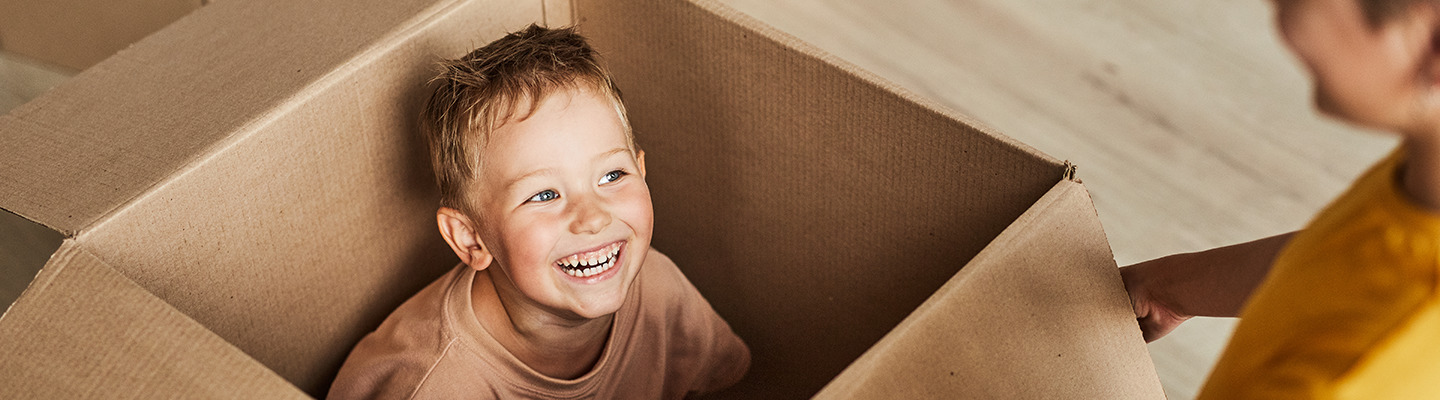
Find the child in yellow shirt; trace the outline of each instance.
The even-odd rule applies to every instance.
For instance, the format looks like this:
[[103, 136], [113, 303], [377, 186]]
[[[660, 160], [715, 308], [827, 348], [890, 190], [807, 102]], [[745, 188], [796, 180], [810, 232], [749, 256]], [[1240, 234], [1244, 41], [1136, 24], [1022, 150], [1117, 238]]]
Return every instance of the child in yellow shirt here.
[[1147, 340], [1156, 340], [1192, 316], [1241, 316], [1233, 337], [1200, 394], [1200, 399], [1326, 399], [1359, 398], [1392, 399], [1440, 398], [1440, 265], [1440, 2], [1429, 0], [1276, 0], [1278, 23], [1286, 43], [1303, 62], [1316, 82], [1316, 106], [1325, 114], [1354, 124], [1400, 134], [1403, 143], [1396, 152], [1370, 170], [1303, 230], [1203, 252], [1175, 255], [1126, 267], [1121, 272]]

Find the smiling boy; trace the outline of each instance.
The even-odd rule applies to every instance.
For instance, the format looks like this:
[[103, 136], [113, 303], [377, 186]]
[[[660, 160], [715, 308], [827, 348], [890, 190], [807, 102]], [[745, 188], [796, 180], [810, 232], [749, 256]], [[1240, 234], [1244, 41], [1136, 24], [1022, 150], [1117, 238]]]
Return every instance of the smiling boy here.
[[1147, 341], [1160, 338], [1191, 316], [1241, 316], [1237, 330], [1200, 394], [1200, 399], [1440, 399], [1440, 242], [1440, 4], [1433, 0], [1276, 0], [1278, 23], [1286, 43], [1304, 64], [1316, 83], [1316, 105], [1321, 112], [1346, 122], [1395, 134], [1403, 140], [1400, 148], [1361, 177], [1301, 231], [1202, 252], [1170, 256], [1123, 268], [1122, 274]]
[[645, 178], [644, 153], [635, 146], [620, 94], [584, 39], [571, 29], [547, 29], [531, 25], [448, 63], [421, 118], [442, 198], [436, 217], [441, 234], [463, 263], [410, 299], [353, 349], [332, 387], [329, 398], [580, 398], [670, 399], [722, 389], [738, 381], [748, 368], [749, 350], [667, 257], [649, 248], [654, 214]]

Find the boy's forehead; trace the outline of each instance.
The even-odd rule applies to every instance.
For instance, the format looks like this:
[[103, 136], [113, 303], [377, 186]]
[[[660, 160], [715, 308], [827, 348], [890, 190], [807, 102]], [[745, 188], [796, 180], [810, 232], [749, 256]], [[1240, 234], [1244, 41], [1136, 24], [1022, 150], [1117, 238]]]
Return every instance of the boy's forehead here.
[[571, 90], [556, 91], [545, 96], [531, 110], [530, 101], [522, 101], [519, 106], [524, 108], [492, 130], [480, 149], [480, 169], [482, 175], [504, 175], [527, 174], [535, 170], [558, 167], [574, 161], [588, 161], [591, 156], [609, 152], [618, 147], [631, 148], [620, 117], [609, 100], [591, 90]]

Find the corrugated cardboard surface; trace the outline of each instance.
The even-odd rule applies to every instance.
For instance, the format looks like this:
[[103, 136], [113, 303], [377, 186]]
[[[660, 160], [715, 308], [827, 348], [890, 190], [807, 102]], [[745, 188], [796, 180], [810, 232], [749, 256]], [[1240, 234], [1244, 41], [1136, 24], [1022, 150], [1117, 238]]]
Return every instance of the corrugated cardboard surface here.
[[754, 361], [748, 378], [728, 395], [738, 398], [794, 398], [813, 394], [908, 314], [1062, 176], [1062, 163], [994, 134], [982, 131], [935, 107], [718, 4], [708, 1], [578, 1], [581, 31], [592, 38], [605, 56], [626, 96], [637, 140], [645, 151], [656, 216], [654, 247], [669, 254], [751, 347]]
[[70, 233], [116, 269], [310, 393], [322, 395], [350, 347], [401, 302], [456, 262], [434, 228], [436, 196], [422, 143], [413, 131], [424, 83], [441, 57], [455, 57], [502, 34], [542, 18], [540, 1], [242, 1], [213, 3], [0, 120], [0, 206]]
[[[436, 198], [413, 122], [434, 60], [458, 55], [533, 21], [565, 21], [565, 7], [552, 0], [253, 0], [211, 4], [0, 120], [0, 206], [65, 233], [110, 270], [58, 276], [45, 282], [82, 282], [116, 272], [312, 395], [322, 395], [350, 347], [402, 301], [455, 262], [433, 227]], [[729, 398], [791, 398], [812, 395], [899, 322], [1062, 178], [1062, 163], [961, 118], [710, 1], [585, 0], [568, 9], [607, 59], [626, 95], [638, 141], [645, 150], [656, 211], [655, 247], [671, 255], [755, 352], [750, 376], [728, 394]], [[66, 301], [36, 291], [16, 309], [49, 310]], [[31, 331], [0, 331], [0, 342], [30, 340]], [[60, 376], [87, 384], [111, 376]], [[156, 381], [136, 377], [138, 387]]]
[[910, 316], [848, 368], [817, 397], [885, 399], [908, 398], [1081, 399], [1161, 399], [1165, 397], [1134, 318], [1097, 215], [1083, 186], [1070, 180], [1060, 182]]
[[138, 286], [72, 242], [64, 244], [12, 310], [0, 319], [0, 350], [0, 375], [7, 384], [0, 384], [0, 398], [13, 399], [105, 398], [112, 399], [202, 398], [266, 399], [307, 398], [301, 391], [230, 344]]
[[[223, 2], [205, 7], [132, 48], [75, 76], [70, 82], [0, 118], [6, 126], [0, 137], [8, 145], [0, 149], [0, 200], [6, 209], [73, 235], [229, 143], [287, 113], [313, 96], [330, 74], [349, 74], [362, 64], [347, 64], [351, 59], [377, 56], [371, 49], [390, 49], [403, 44], [413, 58], [395, 58], [417, 67], [427, 65], [443, 37], [456, 49], [486, 40], [478, 31], [495, 32], [540, 18], [539, 1], [368, 1], [249, 1]], [[492, 12], [461, 12], [474, 24], [452, 36], [426, 36], [406, 44], [407, 38], [451, 7], [485, 7]], [[370, 64], [387, 72], [417, 74], [387, 69], [395, 66]]]
[[0, 0], [0, 48], [39, 60], [75, 70], [83, 70], [202, 6], [205, 0], [114, 0], [102, 1], [80, 0]]

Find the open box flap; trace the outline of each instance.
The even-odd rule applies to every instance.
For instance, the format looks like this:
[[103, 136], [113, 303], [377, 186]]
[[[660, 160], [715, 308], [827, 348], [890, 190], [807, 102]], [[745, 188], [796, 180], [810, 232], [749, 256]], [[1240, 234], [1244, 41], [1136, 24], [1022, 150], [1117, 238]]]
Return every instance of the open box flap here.
[[[436, 49], [432, 42], [409, 42], [411, 35], [458, 8], [489, 5], [494, 15], [469, 14], [476, 23], [465, 36], [452, 39], [456, 47], [466, 47], [508, 29], [518, 29], [519, 23], [501, 24], [509, 17], [524, 12], [526, 22], [542, 20], [541, 0], [329, 0], [321, 1], [250, 1], [220, 2], [203, 7], [86, 70], [38, 98], [0, 116], [0, 188], [0, 207], [73, 237], [126, 207], [140, 202], [157, 187], [204, 164], [208, 156], [224, 152], [226, 147], [311, 102], [313, 94], [344, 79], [365, 61], [402, 44], [417, 53]], [[414, 59], [430, 66], [435, 53]], [[422, 70], [405, 71], [406, 77]]]
[[735, 399], [810, 397], [908, 315], [1059, 180], [1066, 169], [1060, 161], [1006, 137], [714, 1], [624, 0], [583, 0], [576, 3], [580, 31], [593, 40], [625, 95], [635, 138], [646, 154], [647, 177], [655, 207], [654, 247], [670, 256], [752, 349], [752, 367], [744, 380], [721, 396]]
[[[62, 231], [117, 272], [313, 395], [322, 395], [353, 342], [455, 260], [433, 229], [435, 197], [421, 143], [410, 133], [433, 59], [452, 57], [544, 16], [556, 1], [458, 0], [221, 1], [208, 6], [0, 120], [0, 206]], [[712, 1], [585, 0], [571, 9], [585, 34], [593, 38], [625, 91], [637, 137], [645, 151], [656, 208], [655, 246], [673, 257], [755, 352], [752, 374], [731, 393], [740, 398], [811, 396], [899, 322], [1059, 180], [1063, 167], [1057, 160], [974, 124]], [[43, 317], [24, 309], [49, 304], [21, 298], [16, 322]], [[23, 331], [4, 329], [0, 341], [30, 337]]]
[[67, 241], [46, 265], [29, 289], [18, 299], [12, 310], [0, 318], [0, 398], [12, 399], [87, 398], [172, 398], [299, 399], [308, 398], [303, 392], [232, 345], [130, 281], [72, 241]]
[[827, 386], [818, 398], [860, 398], [1151, 399], [1165, 398], [1089, 195], [1081, 184], [1063, 180], [904, 321]]
[[0, 49], [79, 71], [89, 67], [203, 5], [206, 0], [110, 0], [106, 1], [70, 0], [23, 1], [0, 1]]
[[[70, 234], [98, 259], [316, 397], [323, 395], [351, 347], [403, 301], [457, 262], [436, 231], [434, 215], [438, 200], [423, 140], [414, 130], [427, 79], [434, 76], [438, 59], [457, 57], [479, 45], [544, 18], [541, 0], [265, 0], [215, 1], [0, 119], [0, 206]], [[566, 12], [559, 6], [550, 8], [562, 20]]]

